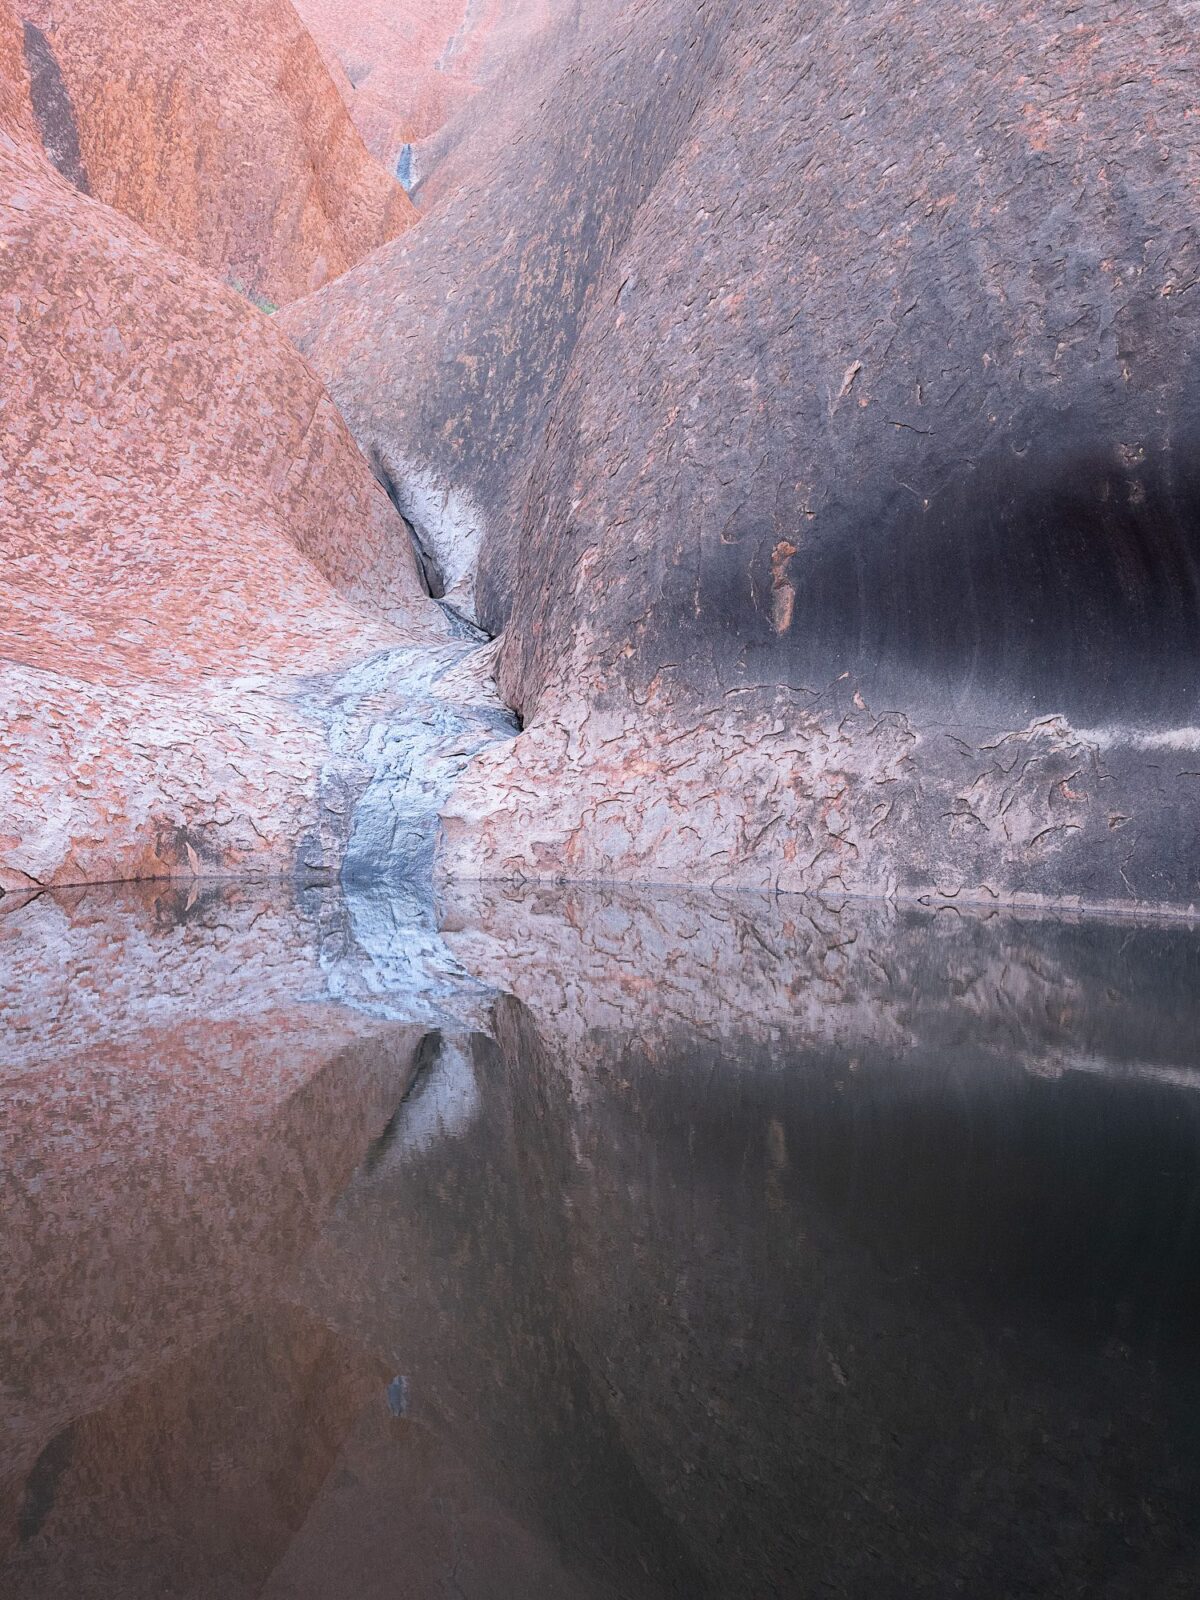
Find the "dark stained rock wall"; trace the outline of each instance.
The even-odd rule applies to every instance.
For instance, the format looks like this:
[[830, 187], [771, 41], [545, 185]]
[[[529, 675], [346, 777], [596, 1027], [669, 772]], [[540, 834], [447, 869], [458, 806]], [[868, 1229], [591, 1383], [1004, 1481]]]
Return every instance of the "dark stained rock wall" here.
[[1197, 445], [1200, 243], [1193, 217], [1200, 153], [1192, 109], [1200, 52], [1185, 9], [1173, 4], [901, 4], [883, 0], [718, 5], [662, 0], [593, 8], [590, 38], [572, 33], [494, 130], [495, 154], [421, 229], [289, 313], [288, 326], [324, 377], [400, 506], [490, 631], [505, 630], [499, 681], [527, 724], [523, 740], [478, 762], [447, 812], [447, 870], [543, 877], [649, 877], [889, 893], [1190, 902], [1200, 896], [1195, 698], [1200, 629]]
[[[485, 530], [489, 539], [517, 517], [532, 458], [542, 440], [555, 394], [566, 377], [596, 288], [627, 238], [633, 218], [672, 159], [716, 66], [723, 32], [720, 6], [703, 6], [701, 22], [681, 27], [676, 6], [659, 2], [613, 18], [614, 5], [596, 7], [581, 67], [566, 71], [580, 34], [569, 29], [542, 68], [554, 89], [550, 104], [534, 91], [504, 103], [509, 119], [492, 132], [492, 155], [481, 176], [465, 184], [406, 245], [382, 249], [325, 292], [289, 309], [282, 322], [328, 384], [363, 448], [424, 540], [454, 576]], [[481, 613], [491, 631], [502, 625], [509, 604], [493, 596]], [[532, 100], [537, 116], [525, 125]]]
[[69, 94], [59, 64], [46, 34], [32, 22], [26, 20], [23, 25], [23, 53], [29, 76], [31, 101], [43, 147], [56, 169], [83, 194], [91, 193], [91, 186], [80, 151], [79, 132]]
[[818, 686], [849, 670], [862, 688], [967, 721], [1062, 713], [1092, 725], [1119, 715], [1160, 726], [1191, 719], [1196, 703], [1198, 314], [1188, 292], [1200, 271], [1200, 242], [1184, 201], [1200, 177], [1200, 143], [1188, 136], [1194, 42], [1173, 7], [966, 6], [948, 20], [942, 8], [866, 4], [820, 7], [742, 8], [720, 83], [710, 86], [687, 147], [642, 212], [577, 349], [521, 523], [521, 554], [551, 577], [540, 594], [517, 583], [513, 555], [495, 546], [484, 559], [484, 611], [497, 620], [516, 607], [506, 658], [509, 685], [530, 700], [552, 676], [575, 616], [566, 598], [586, 558], [597, 648], [636, 644], [618, 674], [642, 693], [662, 664], [687, 652], [686, 684], [698, 690], [786, 678]]

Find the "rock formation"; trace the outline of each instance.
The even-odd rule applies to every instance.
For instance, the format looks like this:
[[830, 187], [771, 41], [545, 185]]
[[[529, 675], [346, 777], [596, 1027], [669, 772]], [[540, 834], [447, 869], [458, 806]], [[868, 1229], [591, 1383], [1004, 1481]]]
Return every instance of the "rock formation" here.
[[814, 7], [653, 1], [592, 7], [584, 34], [541, 59], [537, 81], [490, 132], [492, 152], [420, 228], [290, 311], [286, 321], [420, 537], [501, 645], [500, 681], [526, 732], [474, 763], [446, 809], [449, 873], [668, 879], [801, 889], [1192, 904], [1200, 890], [1195, 668], [1200, 629], [1196, 455], [1200, 244], [1190, 216], [1200, 157], [1190, 105], [1200, 52], [1177, 6], [968, 5], [955, 11], [869, 0]]
[[[66, 0], [8, 40], [10, 117], [5, 241], [4, 551], [7, 559], [4, 882], [243, 870], [676, 882], [911, 898], [1200, 905], [1197, 474], [1200, 237], [1188, 218], [1200, 164], [1191, 100], [1200, 50], [1175, 5], [968, 4], [955, 13], [876, 0], [809, 6], [682, 0], [495, 0], [465, 8], [310, 4], [326, 50], [365, 85], [385, 70], [482, 84], [431, 138], [433, 203], [421, 222], [276, 318], [328, 386], [391, 509], [319, 386], [271, 328], [79, 188], [114, 199], [156, 231], [184, 182], [121, 195], [199, 138], [207, 194], [176, 241], [186, 251], [235, 196], [260, 263], [286, 237], [293, 265], [313, 260], [279, 216], [359, 217], [363, 155], [312, 46], [280, 0], [225, 11], [209, 0], [153, 32], [181, 111], [154, 122], [133, 103], [158, 70], [125, 71], [112, 7]], [[413, 135], [449, 112], [412, 94]], [[225, 272], [236, 255], [232, 224], [207, 264]], [[29, 147], [34, 120], [57, 171]], [[270, 127], [271, 162], [248, 152]]]
[[0, 134], [7, 152], [17, 143], [33, 140], [35, 128], [29, 86], [29, 76], [23, 60], [23, 40], [22, 31], [15, 16], [6, 4], [0, 11]]
[[[298, 0], [297, 7], [342, 86], [349, 110], [368, 148], [391, 171], [398, 172], [409, 189], [422, 188], [422, 204], [429, 198], [425, 186], [433, 170], [473, 120], [461, 117], [483, 83], [495, 82], [504, 64], [518, 65], [540, 34], [559, 21], [572, 19], [579, 9], [578, 0], [355, 0], [352, 5], [333, 0]], [[454, 127], [435, 140], [449, 122]], [[495, 125], [486, 108], [483, 119]]]
[[[441, 686], [463, 653], [444, 614], [423, 595], [406, 529], [365, 467], [328, 397], [272, 322], [59, 175], [34, 143], [17, 28], [4, 8], [0, 144], [0, 326], [4, 387], [0, 464], [0, 531], [6, 600], [0, 614], [0, 887], [206, 872], [336, 870], [352, 837], [355, 801], [368, 784], [443, 737], [460, 764], [472, 748], [466, 724], [442, 706], [447, 694], [478, 692]], [[404, 778], [386, 787], [390, 842], [404, 813]], [[397, 729], [411, 710], [414, 738], [371, 731]]]
[[29, 0], [23, 0], [24, 40], [39, 128], [55, 165], [77, 186], [134, 218], [155, 237], [262, 304], [282, 303], [316, 288], [408, 225], [416, 214], [402, 188], [368, 156], [319, 53], [287, 0]]

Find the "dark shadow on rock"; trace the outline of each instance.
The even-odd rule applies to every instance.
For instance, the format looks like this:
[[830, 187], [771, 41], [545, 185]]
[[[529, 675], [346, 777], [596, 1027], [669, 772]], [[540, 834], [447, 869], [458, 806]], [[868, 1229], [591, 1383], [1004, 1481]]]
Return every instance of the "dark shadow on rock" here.
[[42, 29], [26, 19], [23, 24], [23, 48], [30, 79], [30, 97], [39, 133], [48, 157], [63, 177], [84, 194], [91, 194], [89, 179], [81, 154], [78, 129], [68, 90], [50, 40]]

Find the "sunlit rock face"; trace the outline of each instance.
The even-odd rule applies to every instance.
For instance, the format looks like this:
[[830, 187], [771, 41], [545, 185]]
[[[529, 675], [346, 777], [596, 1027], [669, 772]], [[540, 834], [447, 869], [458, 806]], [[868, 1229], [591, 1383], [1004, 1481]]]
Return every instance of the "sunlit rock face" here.
[[1200, 944], [1184, 926], [783, 904], [772, 897], [464, 888], [433, 918], [418, 900], [384, 890], [146, 886], [5, 897], [0, 915], [0, 998], [6, 1018], [0, 1174], [0, 1591], [16, 1600], [380, 1599], [461, 1588], [484, 1599], [651, 1600], [748, 1592], [911, 1596], [1101, 1593], [1118, 1600], [1195, 1592], [1199, 1453], [1191, 1409], [1200, 1308], [1192, 1203], [1200, 1139]]
[[[407, 531], [361, 458], [328, 396], [269, 320], [62, 177], [36, 145], [18, 31], [7, 10], [0, 145], [0, 334], [4, 347], [4, 411], [0, 450], [0, 534], [5, 602], [0, 612], [0, 886], [230, 872], [337, 871], [356, 831], [355, 802], [373, 780], [398, 768], [401, 748], [421, 752], [414, 784], [439, 771], [441, 741], [460, 753], [478, 746], [446, 700], [479, 701], [485, 720], [499, 715], [484, 674], [445, 688], [463, 653], [444, 614], [424, 596]], [[427, 841], [395, 839], [407, 809], [403, 771], [388, 793], [392, 825], [372, 832], [406, 868]], [[412, 740], [386, 734], [420, 705]]]
[[1172, 7], [992, 5], [745, 5], [597, 5], [562, 49], [529, 58], [534, 83], [491, 128], [494, 149], [418, 231], [290, 311], [287, 323], [431, 550], [478, 550], [472, 605], [489, 631], [505, 630], [499, 682], [526, 721], [523, 739], [475, 764], [447, 811], [446, 869], [455, 874], [643, 878], [813, 890], [1191, 903], [1198, 894], [1197, 519], [1197, 240], [1187, 218], [1200, 163], [1191, 99], [1198, 61], [1194, 33]]
[[287, 0], [212, 0], [186, 4], [152, 0], [23, 0], [25, 54], [32, 70], [35, 112], [48, 152], [70, 181], [137, 220], [157, 239], [266, 306], [284, 302], [318, 287], [407, 226], [416, 214], [399, 184], [368, 155], [314, 43]]

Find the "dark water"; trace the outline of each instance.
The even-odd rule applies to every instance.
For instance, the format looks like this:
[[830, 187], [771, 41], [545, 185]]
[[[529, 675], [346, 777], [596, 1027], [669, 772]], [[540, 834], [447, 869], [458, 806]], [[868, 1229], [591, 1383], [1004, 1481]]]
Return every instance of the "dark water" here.
[[560, 1597], [1190, 1597], [1200, 1593], [1200, 942], [1187, 928], [918, 914], [712, 898], [474, 892], [429, 911], [385, 896], [246, 891], [106, 893], [0, 901], [0, 1208], [0, 1592], [6, 1597], [556, 1600]]

